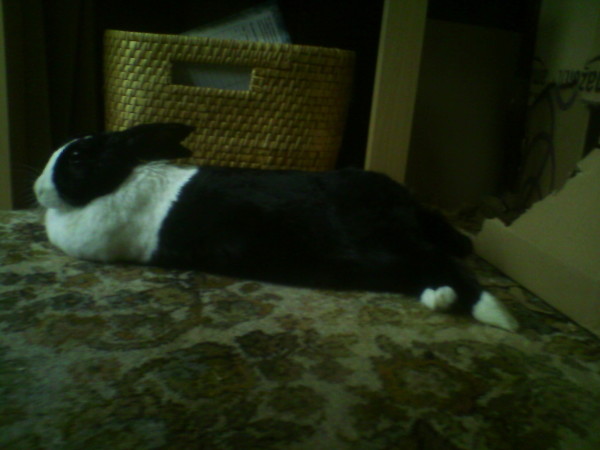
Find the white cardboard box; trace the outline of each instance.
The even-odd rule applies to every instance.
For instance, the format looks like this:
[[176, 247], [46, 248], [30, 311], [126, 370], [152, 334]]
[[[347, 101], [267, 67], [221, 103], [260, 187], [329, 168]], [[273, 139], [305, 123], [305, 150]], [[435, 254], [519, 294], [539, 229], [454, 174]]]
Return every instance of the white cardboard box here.
[[600, 336], [600, 148], [579, 163], [580, 172], [570, 179], [560, 191], [550, 195], [536, 204], [509, 226], [496, 219], [486, 221], [482, 230], [474, 239], [476, 252], [507, 274], [553, 306], [596, 334]]

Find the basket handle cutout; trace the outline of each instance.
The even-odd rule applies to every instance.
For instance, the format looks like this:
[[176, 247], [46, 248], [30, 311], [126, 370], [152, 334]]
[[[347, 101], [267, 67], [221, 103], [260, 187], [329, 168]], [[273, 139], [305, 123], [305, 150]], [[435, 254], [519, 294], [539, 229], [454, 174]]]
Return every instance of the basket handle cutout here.
[[196, 63], [172, 61], [171, 78], [172, 84], [200, 87], [206, 87], [224, 90], [241, 91], [249, 91], [252, 75], [252, 67], [230, 65], [224, 64]]

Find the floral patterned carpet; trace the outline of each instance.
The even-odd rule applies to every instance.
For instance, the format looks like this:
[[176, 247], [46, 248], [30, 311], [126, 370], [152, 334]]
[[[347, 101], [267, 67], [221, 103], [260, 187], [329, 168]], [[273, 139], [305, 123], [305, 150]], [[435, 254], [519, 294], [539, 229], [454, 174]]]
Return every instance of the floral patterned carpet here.
[[600, 341], [476, 258], [469, 261], [484, 284], [507, 304], [523, 326], [517, 334], [475, 323], [471, 318], [432, 313], [412, 300], [398, 295], [357, 292], [316, 291], [150, 267], [101, 265], [68, 258], [48, 244], [37, 212], [0, 212], [0, 449], [514, 449], [600, 449]]

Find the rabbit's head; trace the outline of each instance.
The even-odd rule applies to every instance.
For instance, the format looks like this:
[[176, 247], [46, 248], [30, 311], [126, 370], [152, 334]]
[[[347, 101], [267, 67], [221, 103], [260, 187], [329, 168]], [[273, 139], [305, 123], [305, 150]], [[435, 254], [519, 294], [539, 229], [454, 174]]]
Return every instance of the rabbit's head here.
[[98, 197], [114, 192], [131, 173], [136, 166], [144, 162], [189, 157], [192, 153], [179, 143], [195, 129], [183, 124], [165, 124], [157, 123], [140, 125], [122, 131], [102, 133], [72, 140], [54, 152], [43, 171], [35, 183], [34, 189], [38, 202], [46, 208], [81, 207]]

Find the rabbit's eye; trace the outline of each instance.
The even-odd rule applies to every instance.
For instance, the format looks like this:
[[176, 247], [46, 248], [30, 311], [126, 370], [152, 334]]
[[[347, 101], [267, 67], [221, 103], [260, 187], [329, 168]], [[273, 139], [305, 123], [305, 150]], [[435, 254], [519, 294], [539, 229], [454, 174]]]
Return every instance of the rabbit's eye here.
[[82, 167], [86, 161], [86, 154], [78, 150], [75, 150], [70, 153], [69, 158], [69, 163], [71, 167], [78, 168], [78, 169]]

